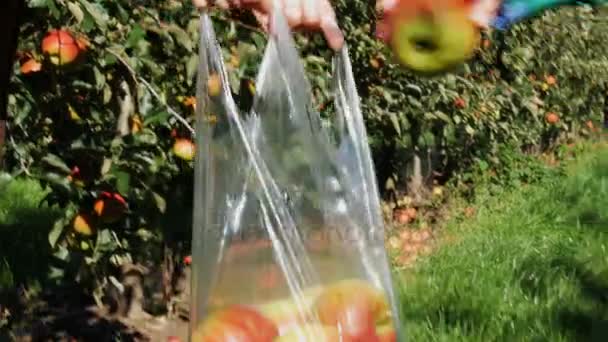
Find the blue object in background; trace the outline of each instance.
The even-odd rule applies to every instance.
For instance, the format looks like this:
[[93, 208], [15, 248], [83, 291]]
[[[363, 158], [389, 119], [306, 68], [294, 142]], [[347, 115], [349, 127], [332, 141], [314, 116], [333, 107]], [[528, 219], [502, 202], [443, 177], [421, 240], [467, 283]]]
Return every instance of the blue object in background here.
[[491, 25], [500, 30], [506, 30], [513, 25], [521, 21], [537, 15], [549, 9], [569, 5], [588, 5], [595, 6], [608, 4], [608, 0], [523, 0], [506, 0], [503, 1], [496, 17]]

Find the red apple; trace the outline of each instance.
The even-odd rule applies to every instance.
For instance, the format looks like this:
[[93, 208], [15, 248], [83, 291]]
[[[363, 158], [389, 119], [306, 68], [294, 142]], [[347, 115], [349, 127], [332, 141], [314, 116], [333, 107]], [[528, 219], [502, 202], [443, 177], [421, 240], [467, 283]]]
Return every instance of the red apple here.
[[195, 145], [190, 140], [186, 139], [177, 139], [173, 147], [173, 151], [176, 156], [184, 160], [189, 161], [193, 160], [195, 156]]
[[278, 335], [278, 330], [275, 324], [256, 310], [245, 306], [236, 305], [212, 314], [203, 324], [200, 330], [193, 334], [192, 342], [273, 342]]
[[52, 64], [62, 66], [73, 62], [78, 56], [80, 52], [79, 44], [70, 33], [64, 30], [54, 30], [49, 32], [42, 42], [42, 52], [49, 56]]
[[337, 324], [338, 328], [341, 333], [343, 340], [350, 342], [369, 342], [380, 341], [376, 333], [376, 329], [370, 303], [366, 298], [360, 298], [354, 300], [339, 313], [337, 319]]
[[23, 75], [37, 72], [41, 71], [42, 67], [41, 63], [34, 59], [29, 59], [21, 65], [20, 70]]
[[127, 207], [127, 202], [119, 193], [102, 192], [99, 199], [95, 202], [94, 207], [94, 212], [106, 223], [112, 223], [116, 222], [122, 218], [126, 211]]
[[560, 119], [558, 115], [557, 114], [553, 112], [550, 112], [546, 114], [545, 118], [546, 122], [550, 124], [554, 124], [558, 123]]
[[383, 293], [371, 285], [361, 280], [344, 280], [328, 287], [315, 301], [315, 308], [321, 323], [325, 325], [336, 326], [340, 328], [343, 335], [350, 341], [375, 341], [375, 327], [380, 324], [390, 321], [390, 307]]
[[397, 342], [396, 330], [395, 329], [392, 324], [388, 324], [390, 325], [386, 325], [379, 327], [378, 326], [377, 332], [379, 339], [380, 342]]

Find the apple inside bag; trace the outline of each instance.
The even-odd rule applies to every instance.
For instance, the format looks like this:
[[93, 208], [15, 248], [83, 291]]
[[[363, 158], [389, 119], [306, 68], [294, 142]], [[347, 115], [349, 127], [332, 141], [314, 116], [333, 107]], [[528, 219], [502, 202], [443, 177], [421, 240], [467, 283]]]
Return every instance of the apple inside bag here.
[[191, 341], [397, 341], [402, 333], [384, 242], [384, 229], [375, 175], [347, 47], [334, 56], [333, 83], [336, 110], [329, 125], [324, 124], [319, 113], [313, 109], [312, 93], [287, 23], [281, 15], [273, 15], [270, 36], [258, 74], [253, 108], [248, 112], [241, 112], [232, 98], [228, 77], [210, 17], [205, 12], [201, 16], [197, 102], [197, 154], [195, 164], [195, 189], [192, 268]]

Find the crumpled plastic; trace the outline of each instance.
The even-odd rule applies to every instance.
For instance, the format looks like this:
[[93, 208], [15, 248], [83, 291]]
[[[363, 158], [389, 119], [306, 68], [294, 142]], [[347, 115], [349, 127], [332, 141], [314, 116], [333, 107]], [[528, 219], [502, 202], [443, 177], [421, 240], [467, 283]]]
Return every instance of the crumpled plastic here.
[[325, 123], [313, 105], [311, 88], [285, 18], [278, 14], [272, 15], [270, 37], [258, 74], [253, 108], [248, 112], [240, 112], [230, 92], [227, 73], [209, 14], [202, 12], [198, 75], [194, 218], [192, 268], [191, 341], [284, 341], [403, 341], [403, 333], [384, 240], [384, 228], [376, 179], [359, 100], [346, 45], [333, 59], [333, 93], [336, 112], [330, 125]]

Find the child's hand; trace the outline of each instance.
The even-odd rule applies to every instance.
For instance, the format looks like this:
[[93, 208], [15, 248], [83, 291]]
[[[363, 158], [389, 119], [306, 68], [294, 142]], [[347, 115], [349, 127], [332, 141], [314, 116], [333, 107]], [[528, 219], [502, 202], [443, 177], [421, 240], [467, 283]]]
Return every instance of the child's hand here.
[[[322, 31], [332, 49], [337, 50], [342, 47], [344, 39], [343, 35], [337, 24], [334, 11], [328, 0], [276, 0], [282, 8], [290, 26], [293, 28], [301, 28]], [[268, 25], [268, 15], [272, 8], [274, 0], [193, 0], [194, 4], [200, 8], [215, 6], [226, 9], [233, 8], [245, 8], [253, 10], [258, 20], [265, 29]]]

